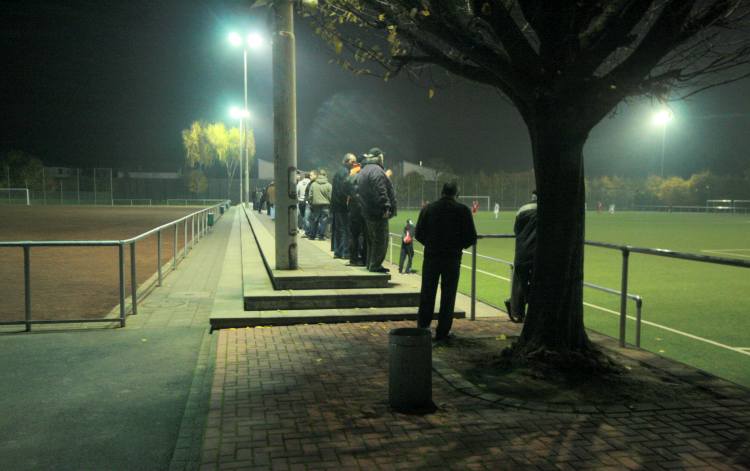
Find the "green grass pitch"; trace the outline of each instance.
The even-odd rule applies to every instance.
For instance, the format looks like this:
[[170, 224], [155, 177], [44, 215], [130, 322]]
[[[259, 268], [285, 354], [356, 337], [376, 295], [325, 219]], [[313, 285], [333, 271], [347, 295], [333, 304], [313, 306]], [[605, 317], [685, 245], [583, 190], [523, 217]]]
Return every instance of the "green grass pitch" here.
[[[630, 254], [629, 292], [643, 297], [641, 346], [646, 349], [700, 368], [745, 386], [750, 386], [750, 269], [739, 268], [639, 254]], [[750, 260], [750, 215], [688, 213], [620, 212], [609, 214], [589, 211], [586, 222], [586, 239], [590, 240]], [[588, 328], [614, 337], [618, 337], [619, 317], [619, 297], [584, 287], [584, 322]], [[619, 251], [586, 246], [585, 255], [585, 281], [618, 290], [621, 282], [621, 255]], [[509, 282], [496, 277], [510, 278], [507, 265], [479, 258], [478, 268], [497, 276], [477, 273], [477, 289], [479, 299], [498, 306], [509, 296]], [[479, 212], [474, 219], [479, 233], [512, 233], [514, 213], [502, 212], [496, 221], [492, 212]], [[480, 254], [512, 261], [514, 241], [508, 240], [481, 240], [477, 246]], [[400, 233], [407, 217], [417, 220], [417, 211], [403, 211], [390, 222], [391, 232]], [[470, 293], [470, 269], [463, 269], [459, 287], [460, 292]], [[629, 318], [627, 326], [627, 342], [635, 343], [635, 321]], [[636, 311], [634, 302], [628, 301], [628, 315], [634, 319]], [[417, 254], [413, 265], [417, 270], [421, 268], [421, 256]], [[466, 268], [471, 265], [471, 257], [465, 254], [462, 263]], [[398, 259], [398, 247], [394, 247], [394, 260]]]

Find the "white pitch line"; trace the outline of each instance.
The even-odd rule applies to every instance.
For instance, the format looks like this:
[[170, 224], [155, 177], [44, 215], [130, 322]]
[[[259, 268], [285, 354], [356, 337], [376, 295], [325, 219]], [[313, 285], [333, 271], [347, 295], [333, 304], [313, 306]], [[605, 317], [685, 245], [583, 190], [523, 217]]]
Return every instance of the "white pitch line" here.
[[[750, 356], [750, 349], [734, 347], [729, 346], [725, 344], [701, 337], [682, 331], [668, 327], [646, 320], [641, 320], [642, 324], [646, 324], [658, 328], [699, 341], [711, 344], [719, 347]], [[590, 307], [610, 313], [619, 317], [621, 313], [606, 308], [585, 302], [583, 304]], [[631, 320], [635, 321], [636, 319], [632, 316], [627, 315], [626, 317]]]
[[[725, 344], [701, 337], [682, 331], [665, 326], [646, 320], [641, 320], [641, 323], [665, 330], [670, 332], [690, 338], [694, 340], [700, 341], [732, 351], [750, 356], [750, 348], [744, 348], [732, 347]], [[583, 302], [583, 304], [592, 308], [613, 314], [619, 317], [621, 313], [591, 303]], [[510, 281], [510, 279], [482, 270], [478, 269], [476, 271], [495, 278], [501, 279], [506, 281]], [[471, 266], [461, 264], [461, 268], [471, 270]], [[627, 315], [626, 317], [631, 320], [636, 321], [635, 317]]]

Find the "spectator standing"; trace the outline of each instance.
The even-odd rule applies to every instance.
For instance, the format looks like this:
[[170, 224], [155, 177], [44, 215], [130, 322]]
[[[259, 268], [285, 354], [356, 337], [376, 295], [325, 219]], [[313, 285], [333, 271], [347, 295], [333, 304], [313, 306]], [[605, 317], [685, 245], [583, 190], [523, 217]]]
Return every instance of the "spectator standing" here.
[[530, 202], [526, 203], [518, 210], [514, 224], [515, 244], [515, 251], [511, 292], [511, 298], [505, 301], [510, 319], [515, 322], [523, 322], [529, 295], [531, 278], [536, 248], [537, 214], [536, 191], [534, 191]]
[[304, 228], [304, 221], [306, 210], [307, 204], [305, 198], [307, 188], [310, 183], [310, 178], [309, 173], [305, 172], [302, 179], [297, 183], [296, 188], [296, 195], [298, 207], [298, 222], [297, 220], [298, 229], [303, 230]]
[[361, 171], [358, 178], [358, 194], [365, 221], [366, 231], [367, 257], [367, 271], [384, 273], [390, 271], [382, 265], [385, 258], [389, 236], [389, 229], [388, 220], [396, 214], [396, 199], [392, 184], [383, 167], [384, 156], [380, 148], [372, 148], [367, 155], [367, 164]]
[[330, 216], [330, 210], [332, 187], [327, 178], [327, 174], [325, 170], [320, 170], [315, 180], [310, 185], [310, 196], [309, 203], [311, 211], [310, 226], [308, 237], [312, 240], [316, 239], [321, 240], [325, 240], [326, 229]]
[[[399, 262], [399, 273], [412, 273], [411, 267], [414, 254], [413, 242], [414, 234], [414, 226], [412, 220], [407, 219], [402, 235], [402, 241]], [[403, 271], [404, 261], [406, 261], [406, 267]]]
[[273, 180], [269, 185], [266, 190], [267, 208], [267, 215], [272, 216], [272, 211], [274, 211], [274, 207], [276, 198], [276, 192], [275, 183]]
[[347, 178], [345, 188], [348, 204], [350, 230], [349, 239], [350, 243], [349, 254], [350, 265], [355, 266], [365, 266], [366, 258], [365, 227], [365, 222], [358, 196], [358, 182], [359, 174], [362, 168], [364, 157], [360, 157], [358, 161], [354, 163]]
[[419, 216], [415, 232], [415, 238], [424, 245], [422, 279], [418, 317], [418, 327], [429, 328], [433, 315], [438, 282], [440, 282], [441, 294], [440, 307], [435, 339], [438, 341], [447, 339], [452, 325], [457, 287], [459, 279], [462, 250], [476, 243], [477, 236], [472, 215], [468, 207], [456, 201], [458, 190], [455, 182], [444, 183], [441, 198], [422, 209]]
[[[311, 210], [310, 199], [311, 184], [317, 179], [317, 171], [314, 170], [309, 173], [310, 182], [307, 186], [305, 190], [304, 198], [306, 206], [306, 211], [305, 216], [303, 221], [304, 229], [303, 227], [304, 233], [302, 237], [309, 237], [310, 223], [312, 212]], [[314, 236], [309, 238], [314, 239]]]
[[262, 213], [263, 208], [266, 203], [267, 199], [267, 188], [269, 187], [265, 186], [262, 190], [259, 190], [260, 195], [259, 196], [259, 203], [257, 207], [257, 212]]
[[497, 201], [494, 206], [494, 218], [497, 220], [499, 217], [500, 209], [500, 205]]
[[333, 216], [333, 244], [334, 258], [349, 258], [350, 245], [349, 240], [350, 229], [348, 203], [347, 198], [347, 179], [353, 166], [357, 159], [354, 154], [348, 153], [344, 157], [341, 168], [336, 173], [333, 178], [332, 186], [331, 209]]

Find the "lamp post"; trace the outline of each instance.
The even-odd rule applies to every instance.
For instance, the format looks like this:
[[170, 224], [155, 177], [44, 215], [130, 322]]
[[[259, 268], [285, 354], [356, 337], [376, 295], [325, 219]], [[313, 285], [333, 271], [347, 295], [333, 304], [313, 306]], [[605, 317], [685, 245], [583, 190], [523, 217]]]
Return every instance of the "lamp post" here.
[[657, 126], [661, 126], [662, 130], [662, 147], [660, 169], [660, 174], [661, 178], [664, 178], [664, 160], [665, 154], [666, 136], [667, 126], [669, 122], [673, 119], [673, 113], [669, 110], [664, 109], [658, 112], [653, 115], [652, 119], [652, 123]]
[[[245, 143], [244, 139], [245, 135], [245, 122], [248, 117], [249, 119], [249, 112], [246, 108], [242, 109], [238, 107], [230, 107], [230, 116], [234, 119], [239, 120], [240, 126], [240, 154], [239, 158], [240, 170], [240, 204], [244, 204], [243, 175], [243, 149]], [[247, 165], [244, 165], [246, 171]], [[247, 179], [245, 176], [245, 183]]]
[[[243, 78], [244, 100], [244, 110], [247, 111], [248, 107], [247, 66], [247, 50], [250, 49], [258, 50], [264, 43], [263, 37], [256, 33], [249, 33], [246, 38], [235, 32], [229, 33], [229, 43], [236, 47], [242, 46], [243, 50]], [[247, 151], [247, 131], [244, 127], [244, 121], [242, 121], [240, 129], [242, 135], [241, 139], [240, 162], [240, 188], [241, 192], [240, 203], [243, 204], [249, 200], [249, 157]], [[244, 168], [244, 177], [243, 174], [243, 166]]]

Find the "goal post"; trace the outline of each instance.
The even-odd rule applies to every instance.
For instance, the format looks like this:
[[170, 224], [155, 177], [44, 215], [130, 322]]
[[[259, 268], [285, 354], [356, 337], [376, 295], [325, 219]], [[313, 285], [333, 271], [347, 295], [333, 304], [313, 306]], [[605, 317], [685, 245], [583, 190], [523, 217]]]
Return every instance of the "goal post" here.
[[479, 204], [479, 209], [489, 211], [491, 210], [490, 203], [490, 197], [485, 195], [459, 195], [457, 198], [460, 202], [467, 205], [470, 209], [473, 201], [477, 201]]
[[0, 188], [0, 204], [6, 203], [9, 204], [24, 204], [30, 207], [30, 194], [28, 188]]

